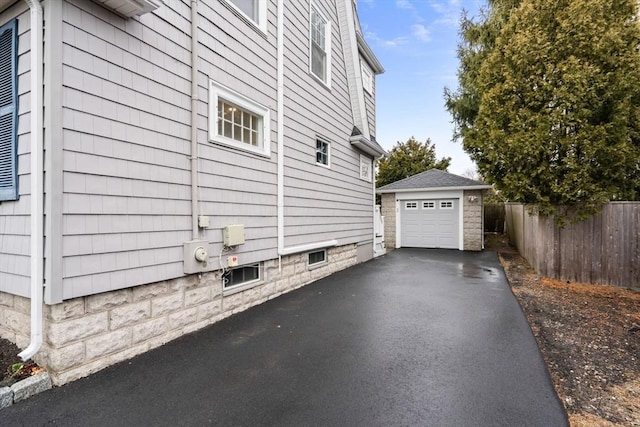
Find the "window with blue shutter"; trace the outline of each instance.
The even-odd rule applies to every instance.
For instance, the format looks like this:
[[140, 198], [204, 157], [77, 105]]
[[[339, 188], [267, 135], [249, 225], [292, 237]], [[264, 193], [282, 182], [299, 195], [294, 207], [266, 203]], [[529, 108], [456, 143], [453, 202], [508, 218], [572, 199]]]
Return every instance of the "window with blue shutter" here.
[[18, 199], [17, 160], [17, 68], [17, 20], [0, 27], [0, 201]]

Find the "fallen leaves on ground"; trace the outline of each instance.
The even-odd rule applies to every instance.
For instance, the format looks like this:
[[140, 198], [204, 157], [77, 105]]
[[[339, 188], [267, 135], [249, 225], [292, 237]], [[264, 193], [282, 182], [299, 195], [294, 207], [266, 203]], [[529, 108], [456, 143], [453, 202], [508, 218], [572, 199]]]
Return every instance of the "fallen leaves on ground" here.
[[514, 294], [523, 308], [550, 372], [555, 388], [569, 415], [573, 427], [599, 426], [640, 426], [640, 292], [602, 285], [571, 283], [538, 277], [525, 259], [506, 245], [497, 250]]

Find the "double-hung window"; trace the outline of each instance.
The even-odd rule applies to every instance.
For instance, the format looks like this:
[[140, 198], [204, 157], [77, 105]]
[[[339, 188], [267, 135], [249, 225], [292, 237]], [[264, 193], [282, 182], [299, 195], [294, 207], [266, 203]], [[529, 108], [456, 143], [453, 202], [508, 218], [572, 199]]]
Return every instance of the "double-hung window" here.
[[210, 80], [210, 108], [209, 137], [210, 141], [235, 148], [266, 156], [270, 156], [270, 146], [269, 142], [270, 130], [270, 109]]
[[312, 4], [310, 14], [310, 69], [311, 73], [326, 85], [330, 87], [331, 63], [331, 24], [320, 12], [314, 4]]
[[17, 151], [17, 59], [17, 20], [0, 27], [0, 200], [18, 200]]
[[320, 139], [316, 139], [316, 163], [330, 168], [330, 144]]
[[266, 31], [266, 0], [225, 0], [230, 4], [238, 11], [261, 29], [262, 31]]

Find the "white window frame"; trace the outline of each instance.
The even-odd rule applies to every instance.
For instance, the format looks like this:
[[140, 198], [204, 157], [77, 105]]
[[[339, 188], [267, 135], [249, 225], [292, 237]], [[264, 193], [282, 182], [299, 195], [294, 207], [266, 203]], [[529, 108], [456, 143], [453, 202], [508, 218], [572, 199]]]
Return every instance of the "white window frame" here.
[[440, 209], [446, 210], [450, 210], [454, 209], [454, 202], [452, 201], [440, 201], [439, 205]]
[[257, 21], [253, 18], [248, 15], [244, 12], [235, 4], [233, 0], [221, 0], [232, 9], [231, 10], [237, 13], [251, 24], [256, 26], [259, 30], [266, 34], [267, 28], [267, 0], [256, 0], [258, 9], [257, 12]]
[[[209, 141], [215, 143], [266, 157], [270, 157], [271, 153], [270, 148], [270, 109], [222, 85], [210, 80], [209, 89]], [[261, 140], [257, 147], [249, 144], [234, 140], [218, 133], [218, 102], [219, 98], [229, 102], [261, 118]]]
[[[370, 182], [372, 181], [373, 169], [373, 163], [371, 158], [365, 155], [361, 154], [360, 155], [360, 179]], [[365, 175], [363, 172], [363, 165], [366, 164], [367, 169], [367, 173]]]
[[[331, 27], [331, 23], [321, 11], [315, 2], [311, 2], [309, 12], [309, 73], [320, 82], [329, 88], [331, 87], [331, 49], [332, 45], [331, 34], [332, 34]], [[324, 39], [325, 65], [325, 74], [324, 78], [315, 74], [313, 71], [313, 40], [312, 31], [313, 33], [312, 20], [314, 11], [320, 16], [325, 23]]]
[[436, 202], [434, 201], [423, 201], [422, 204], [422, 209], [425, 210], [435, 210], [436, 208]]
[[[316, 137], [315, 142], [316, 147], [315, 148], [316, 164], [323, 167], [328, 168], [332, 167], [331, 166], [331, 143], [329, 142], [324, 138], [320, 137]], [[324, 144], [326, 144], [327, 149], [327, 153], [326, 155], [327, 159], [327, 163], [326, 164], [319, 161], [318, 160], [318, 142], [320, 142]]]
[[[326, 249], [322, 249], [320, 250], [312, 251], [307, 254], [307, 261], [308, 267], [309, 269], [313, 269], [327, 264], [328, 262], [327, 251]], [[324, 257], [322, 261], [320, 261], [312, 263], [310, 259], [311, 255], [317, 253], [323, 253]]]
[[258, 271], [258, 278], [249, 280], [244, 282], [237, 283], [232, 285], [226, 286], [226, 283], [223, 282], [223, 293], [226, 295], [248, 289], [254, 286], [259, 283], [263, 281], [263, 269], [261, 263], [254, 263], [232, 268], [228, 271], [234, 270], [252, 267], [257, 267]]
[[361, 70], [363, 86], [364, 90], [371, 95], [373, 95], [374, 81], [374, 75], [372, 71], [368, 66], [365, 61], [361, 60]]
[[418, 210], [418, 202], [414, 201], [406, 201], [405, 204], [405, 210]]

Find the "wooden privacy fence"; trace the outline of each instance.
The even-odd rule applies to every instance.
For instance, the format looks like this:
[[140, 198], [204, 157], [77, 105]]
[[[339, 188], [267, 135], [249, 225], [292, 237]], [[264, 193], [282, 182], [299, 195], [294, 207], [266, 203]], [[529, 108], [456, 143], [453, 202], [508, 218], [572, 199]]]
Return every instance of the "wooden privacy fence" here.
[[507, 203], [506, 208], [507, 230], [511, 243], [515, 245], [521, 255], [527, 259], [540, 275], [557, 279], [577, 282], [607, 284], [620, 287], [640, 289], [640, 202], [613, 202], [606, 205], [602, 213], [594, 216], [583, 222], [560, 229], [556, 226], [552, 217], [543, 217], [529, 214], [525, 205]]

